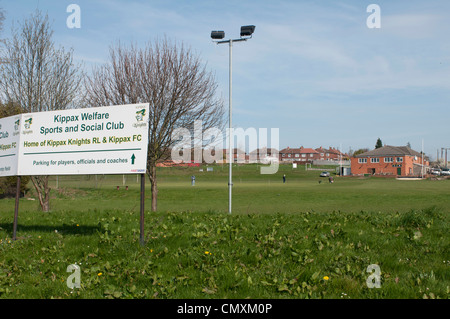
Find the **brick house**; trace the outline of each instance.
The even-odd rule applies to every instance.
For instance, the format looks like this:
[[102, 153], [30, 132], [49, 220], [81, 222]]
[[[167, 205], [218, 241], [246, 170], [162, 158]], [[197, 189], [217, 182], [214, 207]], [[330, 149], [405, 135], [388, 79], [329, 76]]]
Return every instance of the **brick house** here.
[[317, 156], [318, 156], [317, 160], [334, 161], [344, 160], [348, 159], [348, 155], [341, 152], [337, 149], [332, 147], [327, 148], [329, 149], [324, 149], [322, 146], [319, 148], [314, 149], [318, 152]]
[[297, 159], [299, 158], [300, 150], [299, 148], [292, 148], [288, 147], [286, 148], [281, 150], [279, 154], [280, 158], [280, 162], [294, 162], [296, 157]]
[[[351, 157], [351, 171], [353, 175], [361, 175], [365, 174], [378, 175], [409, 176], [420, 176], [422, 171], [422, 154], [406, 146], [386, 146]], [[424, 173], [429, 165], [428, 159], [424, 157]]]
[[330, 160], [330, 155], [329, 151], [325, 149], [321, 146], [320, 147], [315, 149], [317, 152], [318, 158], [315, 159], [319, 160]]
[[315, 150], [311, 148], [305, 148], [302, 146], [299, 148], [292, 148], [288, 147], [280, 151], [280, 161], [283, 162], [297, 162], [310, 163], [314, 160], [318, 159], [319, 153]]
[[349, 160], [349, 155], [346, 153], [341, 152], [339, 149], [333, 148], [331, 147], [329, 148], [330, 158], [335, 161], [344, 160]]

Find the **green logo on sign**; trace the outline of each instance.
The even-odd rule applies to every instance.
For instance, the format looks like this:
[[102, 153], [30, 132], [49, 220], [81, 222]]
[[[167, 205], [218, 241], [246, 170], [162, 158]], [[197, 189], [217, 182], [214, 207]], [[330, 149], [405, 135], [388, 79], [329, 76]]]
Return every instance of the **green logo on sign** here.
[[137, 121], [143, 121], [143, 117], [145, 116], [145, 109], [143, 109], [136, 112], [136, 117]]
[[32, 118], [30, 118], [24, 121], [26, 123], [24, 124], [26, 129], [29, 129], [32, 123]]

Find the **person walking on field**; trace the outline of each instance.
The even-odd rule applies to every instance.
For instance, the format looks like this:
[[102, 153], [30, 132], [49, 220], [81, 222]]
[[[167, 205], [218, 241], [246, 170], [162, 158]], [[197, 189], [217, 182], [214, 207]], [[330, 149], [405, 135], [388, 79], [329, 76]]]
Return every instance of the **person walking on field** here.
[[195, 175], [192, 175], [191, 178], [191, 185], [194, 186], [195, 186]]
[[284, 173], [283, 178], [283, 183], [286, 183], [286, 176]]

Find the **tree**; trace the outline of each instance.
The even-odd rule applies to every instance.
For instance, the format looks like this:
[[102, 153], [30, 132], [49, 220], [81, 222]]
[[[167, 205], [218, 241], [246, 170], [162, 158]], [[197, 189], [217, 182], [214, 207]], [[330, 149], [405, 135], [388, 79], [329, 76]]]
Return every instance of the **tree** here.
[[0, 8], [0, 34], [3, 30], [3, 23], [5, 18], [3, 9]]
[[377, 149], [383, 147], [383, 144], [380, 138], [378, 138], [376, 142], [375, 149]]
[[355, 156], [369, 151], [369, 149], [367, 148], [363, 148], [359, 149], [353, 152], [353, 156]]
[[4, 103], [0, 103], [0, 118], [8, 117], [11, 116], [19, 114], [24, 113], [22, 107], [18, 104], [13, 102], [10, 102], [3, 104]]
[[[1, 7], [0, 9], [0, 33], [4, 32], [3, 31], [3, 25], [5, 18], [4, 11]], [[0, 44], [3, 44], [4, 42], [4, 41], [1, 37], [0, 39]], [[0, 64], [4, 63], [4, 62], [0, 57]], [[0, 47], [0, 52], [1, 54], [2, 47]]]
[[351, 157], [353, 156], [354, 152], [354, 151], [350, 146], [347, 154]]
[[[17, 188], [17, 177], [15, 176], [7, 176], [5, 177], [0, 177], [0, 198], [7, 197], [14, 197], [16, 196]], [[20, 193], [19, 196], [22, 196], [28, 189], [27, 185], [29, 182], [30, 178], [27, 176], [22, 176], [21, 179], [20, 189]]]
[[222, 100], [216, 97], [217, 84], [212, 73], [207, 71], [200, 58], [182, 44], [178, 45], [165, 38], [155, 40], [153, 44], [149, 42], [144, 49], [140, 49], [133, 45], [125, 47], [119, 43], [110, 47], [109, 63], [94, 69], [91, 76], [87, 77], [85, 82], [86, 98], [85, 104], [92, 107], [96, 106], [115, 105], [138, 103], [149, 103], [149, 140], [148, 149], [147, 172], [151, 184], [152, 204], [152, 211], [157, 211], [157, 184], [156, 165], [158, 161], [164, 160], [170, 157], [173, 144], [172, 135], [175, 129], [182, 127], [192, 131], [194, 120], [201, 120], [203, 130], [213, 127], [217, 127], [222, 124], [224, 111]]
[[[5, 49], [2, 53], [2, 64], [0, 72], [0, 87], [5, 103], [16, 103], [26, 112], [37, 112], [64, 109], [72, 107], [80, 87], [82, 75], [79, 70], [79, 66], [74, 64], [72, 50], [67, 52], [62, 48], [55, 48], [52, 38], [53, 33], [47, 15], [43, 16], [41, 11], [37, 11], [16, 28], [12, 29], [11, 38], [5, 40]], [[43, 211], [49, 211], [50, 189], [48, 182], [48, 176], [32, 176], [31, 180], [38, 194], [40, 205]]]

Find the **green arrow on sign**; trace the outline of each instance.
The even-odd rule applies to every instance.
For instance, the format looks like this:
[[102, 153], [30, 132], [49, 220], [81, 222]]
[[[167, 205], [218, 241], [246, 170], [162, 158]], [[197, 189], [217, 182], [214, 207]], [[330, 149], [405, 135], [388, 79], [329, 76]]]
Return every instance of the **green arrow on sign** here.
[[132, 160], [131, 164], [134, 165], [135, 161], [135, 155], [133, 154], [131, 158], [131, 162]]

